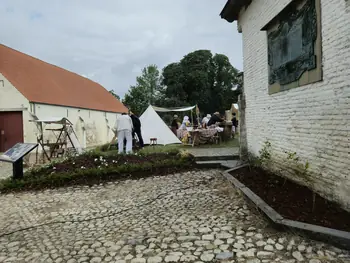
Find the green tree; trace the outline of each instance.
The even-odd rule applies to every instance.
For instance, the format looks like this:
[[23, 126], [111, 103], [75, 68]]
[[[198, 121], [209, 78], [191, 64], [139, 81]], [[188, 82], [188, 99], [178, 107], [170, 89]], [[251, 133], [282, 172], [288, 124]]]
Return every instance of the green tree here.
[[184, 89], [184, 74], [183, 69], [180, 63], [171, 63], [163, 69], [162, 76], [162, 86], [164, 87], [161, 92], [161, 96], [158, 97], [157, 105], [161, 105], [165, 107], [170, 107], [183, 106], [187, 103], [188, 99], [188, 95]]
[[219, 111], [223, 111], [231, 108], [232, 103], [237, 103], [239, 91], [232, 89], [238, 84], [237, 73], [238, 75], [238, 70], [232, 66], [229, 61], [228, 57], [222, 54], [214, 54], [212, 61], [212, 67], [214, 80], [211, 87], [211, 101], [210, 106], [211, 112], [219, 110]]
[[114, 90], [110, 90], [109, 93], [111, 93], [113, 96], [119, 100], [120, 100], [120, 96], [115, 93]]
[[136, 85], [130, 87], [128, 93], [124, 95], [123, 103], [136, 114], [138, 115], [142, 114], [145, 109], [151, 104], [155, 103], [162, 94], [161, 86], [160, 73], [156, 65], [150, 65], [142, 69], [141, 75], [136, 78]]
[[237, 76], [238, 70], [233, 67], [230, 63], [228, 57], [222, 54], [215, 54], [214, 57], [209, 50], [198, 50], [188, 54], [178, 63], [171, 63], [163, 69], [162, 76], [162, 83], [164, 86], [165, 101], [167, 106], [198, 105], [200, 109], [203, 113], [212, 113], [216, 111], [222, 112], [227, 109], [231, 109], [231, 104], [237, 102], [238, 92], [232, 90], [237, 83]]
[[210, 97], [211, 93], [210, 91], [212, 83], [212, 53], [208, 50], [197, 50], [186, 55], [180, 62], [184, 76], [183, 75], [183, 80], [184, 90], [187, 94], [187, 100], [191, 105], [198, 104], [200, 108], [207, 108], [210, 103], [211, 99]]

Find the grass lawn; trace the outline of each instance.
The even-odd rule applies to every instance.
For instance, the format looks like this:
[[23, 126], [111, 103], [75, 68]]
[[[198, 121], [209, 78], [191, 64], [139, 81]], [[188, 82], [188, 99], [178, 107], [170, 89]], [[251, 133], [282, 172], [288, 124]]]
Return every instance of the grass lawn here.
[[212, 149], [213, 148], [234, 148], [239, 147], [239, 143], [238, 136], [235, 136], [237, 137], [226, 142], [223, 142], [219, 144], [208, 144], [196, 146], [194, 147], [186, 145], [178, 144], [168, 145], [162, 146], [164, 145], [152, 146], [147, 146], [141, 150], [139, 151], [146, 154], [152, 153], [167, 152], [175, 150], [182, 150], [199, 148], [203, 149], [204, 148]]

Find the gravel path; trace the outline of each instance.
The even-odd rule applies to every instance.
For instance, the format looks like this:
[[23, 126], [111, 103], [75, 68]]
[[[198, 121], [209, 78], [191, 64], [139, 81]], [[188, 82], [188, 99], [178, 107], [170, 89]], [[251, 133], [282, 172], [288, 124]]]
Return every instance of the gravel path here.
[[1, 212], [0, 217], [0, 262], [65, 262], [69, 263], [80, 262], [154, 263], [169, 262], [246, 262], [250, 263], [271, 262], [307, 262], [311, 263], [330, 262], [350, 262], [348, 252], [284, 232], [278, 232], [269, 228], [267, 222], [257, 213], [255, 208], [248, 206], [243, 198], [223, 177], [219, 171], [212, 170], [204, 172], [191, 172], [159, 177], [110, 183], [106, 185], [48, 190], [42, 192], [0, 195]]

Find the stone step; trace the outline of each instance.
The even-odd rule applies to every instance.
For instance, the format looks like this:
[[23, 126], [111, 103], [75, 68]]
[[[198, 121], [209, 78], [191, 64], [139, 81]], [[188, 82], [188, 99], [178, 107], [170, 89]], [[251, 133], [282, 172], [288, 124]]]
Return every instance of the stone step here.
[[242, 164], [243, 163], [239, 160], [212, 160], [210, 161], [196, 161], [197, 166], [198, 165], [202, 168], [221, 168], [230, 169], [238, 166]]
[[215, 155], [207, 156], [195, 156], [195, 160], [198, 161], [224, 161], [235, 160], [239, 160], [239, 155], [231, 154], [230, 155], [226, 155], [214, 156]]

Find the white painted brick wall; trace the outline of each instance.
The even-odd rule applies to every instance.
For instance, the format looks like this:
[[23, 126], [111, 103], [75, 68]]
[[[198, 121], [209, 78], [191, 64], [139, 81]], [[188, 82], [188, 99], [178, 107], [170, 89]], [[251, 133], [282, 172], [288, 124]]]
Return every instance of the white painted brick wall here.
[[244, 71], [244, 78], [246, 97], [246, 119], [248, 148], [252, 153], [257, 154], [266, 140], [270, 141], [272, 145], [272, 155], [275, 167], [286, 168], [286, 156], [285, 151], [294, 152], [304, 161], [309, 161], [310, 165], [309, 171], [311, 175], [306, 178], [292, 178], [310, 184], [320, 193], [343, 204], [345, 208], [350, 209], [350, 51], [350, 19], [349, 4], [344, 0], [321, 0], [322, 23], [323, 80], [324, 81], [268, 96], [267, 33], [259, 30], [292, 0], [258, 0], [253, 2], [246, 11], [242, 13], [239, 22], [242, 27], [243, 41]]
[[[113, 131], [108, 127], [114, 127], [117, 114], [115, 113], [84, 109], [69, 107], [41, 104], [35, 103], [35, 113], [40, 119], [44, 119], [54, 117], [66, 117], [73, 123], [75, 131], [81, 145], [84, 146], [84, 141], [87, 148], [93, 147], [110, 142], [114, 135]], [[18, 108], [23, 108], [28, 109], [23, 111], [24, 142], [29, 143], [37, 143], [37, 128], [35, 123], [28, 121], [33, 119], [32, 115], [29, 113], [31, 109], [29, 101], [23, 96], [0, 72], [0, 110], [12, 110]], [[54, 140], [55, 136], [52, 132], [46, 131], [44, 135], [46, 139]], [[85, 139], [80, 118], [84, 120], [86, 134]], [[1, 80], [5, 81], [3, 86]]]

